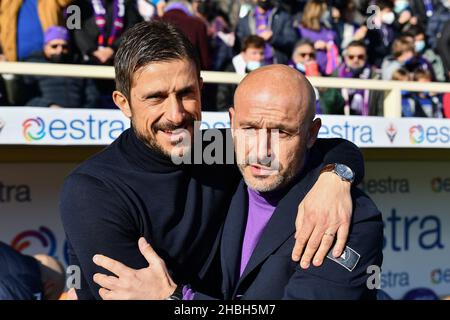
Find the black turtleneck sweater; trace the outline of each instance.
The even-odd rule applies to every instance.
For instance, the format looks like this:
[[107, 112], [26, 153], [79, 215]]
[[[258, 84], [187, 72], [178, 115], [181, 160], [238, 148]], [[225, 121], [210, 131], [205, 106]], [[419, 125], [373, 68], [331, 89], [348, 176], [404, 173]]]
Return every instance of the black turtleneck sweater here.
[[[70, 265], [80, 265], [82, 272], [81, 290], [77, 290], [79, 299], [100, 299], [98, 292], [99, 287], [91, 279], [96, 272], [106, 272], [94, 264], [91, 258], [96, 254], [103, 254], [136, 269], [149, 266], [139, 251], [137, 243], [139, 237], [144, 236], [160, 256], [164, 259], [176, 282], [195, 284], [201, 288], [210, 262], [213, 257], [214, 247], [218, 245], [219, 234], [232, 196], [241, 176], [235, 165], [175, 165], [168, 159], [151, 150], [134, 134], [133, 130], [128, 129], [108, 147], [79, 166], [66, 178], [61, 194], [60, 210], [63, 224], [69, 244]], [[338, 139], [318, 139], [315, 147], [323, 157], [323, 164], [339, 162], [347, 165], [355, 171], [358, 182], [364, 176], [364, 167], [362, 155], [352, 143]], [[204, 290], [208, 292], [214, 288], [210, 282]]]

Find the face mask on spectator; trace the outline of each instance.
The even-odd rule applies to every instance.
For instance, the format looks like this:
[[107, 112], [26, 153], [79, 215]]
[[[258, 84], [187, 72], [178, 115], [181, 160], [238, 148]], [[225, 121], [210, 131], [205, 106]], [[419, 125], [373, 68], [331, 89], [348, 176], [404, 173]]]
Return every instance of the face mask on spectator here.
[[382, 22], [388, 25], [391, 25], [395, 20], [395, 16], [394, 12], [390, 12], [383, 14], [382, 19], [381, 17]]
[[49, 56], [49, 60], [54, 63], [66, 63], [70, 61], [70, 56], [69, 54], [65, 54], [61, 53], [62, 54], [53, 54]]
[[249, 61], [246, 66], [247, 70], [252, 71], [253, 71], [261, 67], [262, 65], [262, 63], [258, 61]]
[[296, 69], [301, 72], [304, 73], [305, 73], [305, 65], [302, 63], [296, 63]]
[[417, 53], [422, 52], [425, 48], [425, 42], [424, 40], [420, 40], [415, 42], [415, 50]]
[[397, 0], [395, 3], [394, 11], [398, 14], [409, 8], [409, 4], [408, 0]]

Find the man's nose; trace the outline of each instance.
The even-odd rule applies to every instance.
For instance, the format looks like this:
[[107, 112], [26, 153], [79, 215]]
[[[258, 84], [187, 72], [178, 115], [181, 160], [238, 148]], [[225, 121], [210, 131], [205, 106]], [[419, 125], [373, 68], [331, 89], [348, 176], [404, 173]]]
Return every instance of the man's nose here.
[[271, 156], [271, 135], [269, 130], [266, 130], [262, 129], [260, 130], [259, 130], [257, 139], [258, 143], [258, 157], [261, 161]]
[[170, 121], [175, 124], [180, 124], [184, 121], [185, 117], [185, 110], [183, 105], [181, 99], [178, 98], [176, 94], [171, 94], [168, 99], [169, 99], [166, 115], [166, 118]]

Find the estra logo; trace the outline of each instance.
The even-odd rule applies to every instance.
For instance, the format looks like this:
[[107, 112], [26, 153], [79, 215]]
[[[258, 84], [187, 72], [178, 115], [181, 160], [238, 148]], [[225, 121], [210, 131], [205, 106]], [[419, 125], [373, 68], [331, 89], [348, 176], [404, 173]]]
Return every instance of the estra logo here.
[[450, 127], [447, 125], [439, 125], [441, 126], [429, 125], [427, 126], [418, 124], [410, 127], [409, 131], [410, 143], [413, 144], [420, 144], [424, 143], [432, 145], [435, 144], [449, 144], [450, 140]]
[[446, 192], [450, 192], [450, 178], [447, 177], [447, 178], [436, 177], [431, 180], [431, 188], [433, 192], [437, 193]]
[[414, 125], [416, 126], [412, 126], [409, 131], [410, 136], [410, 140], [411, 144], [419, 144], [423, 142], [424, 140], [424, 130], [422, 126], [420, 125]]
[[45, 123], [43, 119], [39, 117], [35, 117], [37, 118], [30, 118], [24, 121], [22, 125], [22, 132], [24, 137], [28, 142], [37, 141], [43, 139], [45, 136]]
[[107, 119], [90, 114], [83, 117], [76, 117], [68, 119], [59, 118], [45, 119], [37, 117], [26, 119], [22, 124], [23, 137], [29, 142], [38, 141], [43, 139], [48, 140], [57, 140], [76, 141], [83, 140], [100, 142], [101, 141], [111, 141], [116, 139], [128, 126], [124, 120], [116, 119]]

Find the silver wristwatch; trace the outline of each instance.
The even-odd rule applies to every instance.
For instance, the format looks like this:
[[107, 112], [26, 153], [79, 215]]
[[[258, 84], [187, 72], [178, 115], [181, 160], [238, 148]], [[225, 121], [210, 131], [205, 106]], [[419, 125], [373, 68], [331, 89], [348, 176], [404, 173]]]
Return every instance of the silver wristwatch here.
[[320, 173], [327, 172], [332, 172], [339, 176], [343, 181], [347, 181], [351, 183], [353, 183], [355, 176], [354, 172], [347, 166], [343, 164], [335, 163], [333, 164], [329, 164], [324, 167], [320, 172]]

